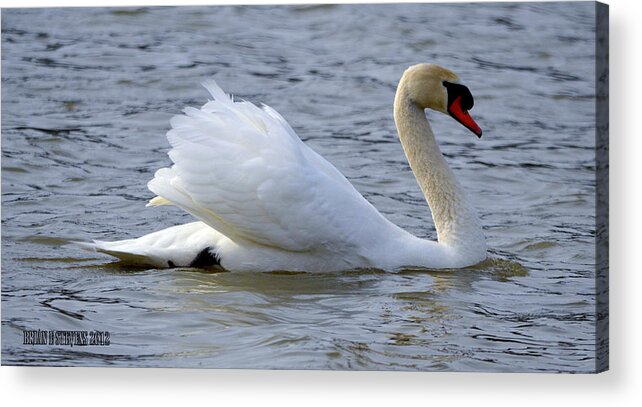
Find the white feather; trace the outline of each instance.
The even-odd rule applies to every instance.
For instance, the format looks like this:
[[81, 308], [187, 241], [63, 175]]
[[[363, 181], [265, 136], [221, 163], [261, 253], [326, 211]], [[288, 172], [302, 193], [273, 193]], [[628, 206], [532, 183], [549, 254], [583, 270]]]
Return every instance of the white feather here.
[[345, 223], [367, 222], [371, 228], [386, 228], [391, 225], [352, 186], [333, 166], [302, 143], [291, 128], [279, 114], [267, 106], [261, 109], [248, 102], [232, 102], [212, 80], [205, 85], [215, 99], [200, 109], [187, 108], [184, 115], [174, 117], [171, 121], [172, 128], [168, 133], [168, 139], [173, 148], [168, 154], [175, 165], [158, 171], [148, 185], [151, 191], [187, 211], [237, 243], [252, 243], [292, 251], [328, 250], [330, 246], [352, 246], [371, 239], [365, 235], [357, 235], [353, 229], [346, 234]]
[[176, 226], [146, 235], [137, 239], [131, 239], [113, 242], [94, 241], [81, 246], [114, 256], [129, 264], [140, 265], [149, 265], [160, 268], [164, 268], [172, 266], [189, 266], [200, 252], [208, 248], [213, 248], [215, 253], [215, 247], [223, 241], [225, 237], [210, 227], [201, 222], [194, 222]]

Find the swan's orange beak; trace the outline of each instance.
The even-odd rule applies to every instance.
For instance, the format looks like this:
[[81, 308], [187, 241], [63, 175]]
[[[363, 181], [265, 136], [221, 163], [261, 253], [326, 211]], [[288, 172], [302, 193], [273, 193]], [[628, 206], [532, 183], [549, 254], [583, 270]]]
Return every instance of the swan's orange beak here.
[[476, 135], [480, 138], [482, 137], [482, 130], [473, 119], [468, 112], [463, 110], [461, 106], [461, 96], [459, 96], [449, 105], [448, 110], [449, 114], [460, 123], [470, 130]]

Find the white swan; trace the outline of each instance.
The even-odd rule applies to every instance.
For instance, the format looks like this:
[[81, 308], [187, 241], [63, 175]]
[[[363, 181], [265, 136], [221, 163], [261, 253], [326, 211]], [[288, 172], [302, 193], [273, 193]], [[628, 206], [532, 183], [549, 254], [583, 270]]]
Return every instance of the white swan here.
[[175, 204], [201, 221], [173, 227], [133, 239], [114, 242], [95, 241], [86, 245], [130, 263], [159, 267], [219, 265], [229, 271], [263, 271], [282, 270], [311, 272], [371, 268], [393, 271], [406, 267], [441, 268], [459, 268], [476, 264], [486, 258], [486, 244], [479, 221], [465, 198], [464, 193], [440, 151], [424, 111], [428, 108], [450, 115], [481, 138], [482, 132], [467, 112], [473, 105], [472, 95], [453, 72], [434, 64], [419, 64], [407, 69], [399, 83], [394, 104], [394, 118], [402, 145], [411, 167], [431, 209], [438, 236], [438, 242], [419, 239], [390, 222], [367, 201], [334, 166], [303, 143], [288, 124], [276, 111], [265, 105], [260, 108], [246, 101], [234, 101], [212, 81], [203, 84], [214, 98], [199, 109], [186, 107], [184, 114], [173, 117], [167, 137], [172, 147], [168, 154], [175, 165], [157, 171], [147, 187], [157, 195], [147, 206]]

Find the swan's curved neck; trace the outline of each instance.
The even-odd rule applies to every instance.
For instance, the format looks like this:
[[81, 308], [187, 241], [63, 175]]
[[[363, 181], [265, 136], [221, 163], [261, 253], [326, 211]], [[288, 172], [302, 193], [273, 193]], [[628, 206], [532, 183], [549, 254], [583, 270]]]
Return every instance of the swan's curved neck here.
[[485, 258], [486, 248], [484, 236], [479, 222], [473, 210], [468, 204], [465, 194], [443, 156], [436, 142], [433, 132], [424, 112], [409, 96], [406, 83], [400, 83], [395, 99], [394, 108], [394, 116], [401, 143], [411, 168], [430, 207], [438, 236], [439, 243], [454, 249], [456, 256], [475, 257]]

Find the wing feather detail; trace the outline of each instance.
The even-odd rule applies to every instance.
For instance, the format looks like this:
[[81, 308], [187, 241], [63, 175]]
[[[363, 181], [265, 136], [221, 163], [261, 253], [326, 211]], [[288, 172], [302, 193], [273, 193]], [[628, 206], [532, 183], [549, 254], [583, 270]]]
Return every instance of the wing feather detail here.
[[172, 148], [168, 154], [174, 166], [158, 170], [148, 185], [149, 189], [163, 199], [183, 209], [234, 241], [239, 242], [245, 241], [292, 251], [312, 250], [361, 243], [372, 233], [372, 228], [389, 226], [387, 220], [363, 198], [336, 168], [304, 144], [281, 115], [267, 105], [260, 107], [246, 101], [235, 101], [212, 80], [203, 84], [214, 99], [206, 103], [201, 109], [188, 108], [170, 120], [172, 128], [166, 135]]

